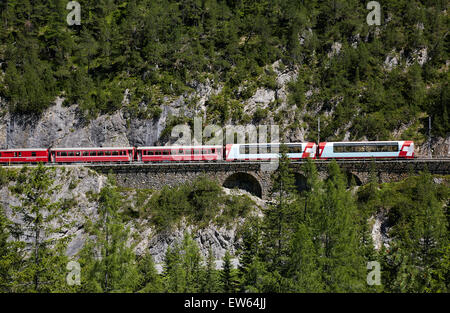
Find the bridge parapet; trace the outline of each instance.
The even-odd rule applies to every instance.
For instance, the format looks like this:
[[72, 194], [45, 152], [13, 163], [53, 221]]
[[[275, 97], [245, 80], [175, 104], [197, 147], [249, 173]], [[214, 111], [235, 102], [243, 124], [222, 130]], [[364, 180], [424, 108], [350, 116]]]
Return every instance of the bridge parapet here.
[[[85, 166], [104, 174], [112, 172], [116, 175], [119, 184], [126, 187], [159, 189], [166, 185], [175, 186], [193, 180], [201, 175], [217, 180], [223, 185], [241, 187], [265, 199], [267, 198], [271, 185], [271, 176], [272, 172], [263, 170], [260, 162], [211, 162], [207, 163], [195, 162], [179, 162], [181, 163], [121, 164], [89, 164]], [[442, 159], [382, 160], [338, 160], [337, 162], [343, 171], [350, 175], [355, 175], [359, 183], [364, 184], [368, 182], [372, 170], [376, 173], [380, 182], [396, 181], [405, 178], [411, 174], [415, 174], [426, 169], [433, 174], [450, 174], [450, 158]], [[328, 166], [333, 161], [325, 160], [313, 160], [319, 172], [320, 177], [326, 178]], [[291, 168], [297, 173], [302, 173], [302, 167], [305, 162], [291, 162]]]

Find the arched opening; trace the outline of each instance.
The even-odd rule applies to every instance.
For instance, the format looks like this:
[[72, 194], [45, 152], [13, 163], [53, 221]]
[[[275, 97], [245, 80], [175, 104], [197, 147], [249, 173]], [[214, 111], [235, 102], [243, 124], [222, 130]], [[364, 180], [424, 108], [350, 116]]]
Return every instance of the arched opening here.
[[346, 172], [347, 184], [347, 186], [348, 188], [356, 186], [361, 186], [362, 184], [362, 183], [358, 176], [350, 172]]
[[250, 193], [261, 198], [262, 198], [262, 188], [259, 182], [253, 175], [247, 173], [240, 172], [230, 175], [224, 182], [222, 187], [233, 189], [231, 188], [236, 188], [248, 191]]
[[307, 179], [303, 174], [299, 173], [296, 173], [294, 174], [295, 178], [295, 184], [298, 192], [300, 193], [308, 189], [307, 183]]

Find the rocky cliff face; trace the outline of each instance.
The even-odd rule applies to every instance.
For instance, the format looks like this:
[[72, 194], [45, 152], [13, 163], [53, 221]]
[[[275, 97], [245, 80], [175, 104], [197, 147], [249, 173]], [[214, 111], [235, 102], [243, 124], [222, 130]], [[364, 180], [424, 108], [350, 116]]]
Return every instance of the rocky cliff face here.
[[[157, 264], [157, 268], [161, 270], [166, 250], [176, 242], [181, 242], [185, 232], [190, 233], [198, 245], [203, 256], [207, 257], [210, 247], [219, 267], [221, 266], [221, 260], [227, 250], [234, 256], [240, 245], [238, 233], [238, 226], [244, 222], [244, 218], [239, 218], [230, 224], [224, 225], [218, 225], [211, 223], [201, 228], [195, 225], [190, 224], [183, 220], [170, 230], [158, 231], [149, 222], [147, 218], [132, 218], [126, 225], [130, 230], [130, 239], [129, 244], [134, 246], [135, 252], [139, 255], [150, 252]], [[64, 225], [61, 232], [54, 234], [52, 238], [71, 237], [65, 253], [72, 258], [80, 251], [89, 235], [85, 230], [85, 224], [88, 220], [95, 223], [98, 218], [98, 210], [99, 204], [94, 195], [99, 193], [108, 178], [84, 167], [65, 167], [57, 167], [53, 177], [55, 186], [60, 186], [60, 191], [51, 198], [52, 202], [71, 203], [67, 200], [72, 200], [72, 204], [62, 205], [61, 213], [56, 224], [60, 226]], [[9, 219], [16, 223], [24, 224], [13, 212], [13, 207], [21, 204], [8, 187], [18, 182], [12, 182], [8, 184], [0, 187], [0, 207], [3, 207]], [[267, 204], [262, 200], [249, 194], [244, 191], [232, 190], [224, 188], [226, 194], [240, 195], [245, 194], [252, 199], [257, 207], [263, 207]], [[136, 202], [136, 192], [125, 190], [128, 202], [132, 208]], [[20, 239], [26, 241], [31, 239], [25, 237]], [[253, 213], [261, 214], [258, 210]], [[237, 264], [236, 257], [233, 263]]]
[[[11, 148], [76, 147], [142, 146], [163, 145], [174, 141], [179, 138], [160, 138], [171, 116], [185, 116], [189, 118], [196, 116], [204, 116], [204, 121], [209, 108], [205, 104], [212, 96], [218, 94], [223, 87], [214, 88], [209, 80], [205, 83], [197, 83], [193, 85], [195, 91], [189, 94], [185, 94], [175, 99], [166, 98], [160, 107], [161, 113], [157, 118], [145, 119], [133, 118], [124, 110], [119, 110], [111, 115], [101, 115], [92, 120], [86, 121], [76, 105], [68, 107], [63, 105], [64, 99], [57, 98], [53, 106], [47, 109], [40, 117], [9, 114], [6, 109], [7, 104], [0, 98], [0, 149]], [[279, 62], [275, 62], [271, 67], [276, 76], [276, 87], [272, 89], [264, 87], [257, 88], [252, 97], [244, 102], [244, 112], [251, 116], [259, 109], [266, 109], [276, 101], [278, 105], [259, 123], [267, 125], [275, 124], [272, 114], [285, 112], [280, 130], [286, 127], [283, 139], [294, 142], [307, 140], [308, 127], [296, 114], [296, 106], [288, 106], [288, 93], [287, 86], [289, 82], [296, 79], [298, 71], [288, 71], [279, 69]], [[450, 135], [445, 138], [433, 138], [431, 144], [431, 150], [434, 157], [445, 157], [450, 156]], [[430, 156], [430, 143], [426, 141], [416, 146], [416, 156]], [[342, 133], [344, 140], [349, 140], [350, 136], [348, 129], [352, 126], [351, 122], [336, 131], [336, 135]], [[303, 108], [301, 114], [317, 114], [318, 107], [312, 108]], [[398, 139], [408, 125], [404, 125], [394, 132], [393, 136]], [[320, 91], [316, 90], [307, 90], [304, 97], [308, 98]], [[296, 128], [288, 127], [295, 121], [300, 126]], [[187, 105], [194, 100], [195, 106]], [[127, 94], [124, 95], [124, 103], [126, 104]], [[333, 107], [329, 114], [333, 113]]]

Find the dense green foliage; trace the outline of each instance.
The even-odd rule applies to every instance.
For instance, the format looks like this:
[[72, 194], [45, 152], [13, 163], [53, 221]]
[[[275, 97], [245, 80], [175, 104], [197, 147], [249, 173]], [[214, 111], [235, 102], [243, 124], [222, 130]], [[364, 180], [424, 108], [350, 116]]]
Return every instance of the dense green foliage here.
[[[2, 239], [1, 268], [2, 275], [0, 288], [4, 291], [23, 292], [40, 292], [63, 291], [67, 289], [65, 282], [65, 267], [68, 261], [64, 251], [69, 237], [57, 240], [54, 236], [61, 230], [53, 224], [65, 226], [63, 221], [64, 215], [59, 211], [60, 205], [56, 202], [52, 202], [50, 198], [59, 189], [53, 185], [52, 173], [41, 164], [33, 169], [22, 168], [17, 178], [19, 183], [9, 188], [18, 197], [20, 204], [13, 207], [13, 216], [22, 221], [23, 225], [9, 221], [4, 216], [2, 211], [0, 218], [1, 235]], [[11, 235], [14, 239], [13, 241], [3, 241], [9, 236], [5, 234]]]
[[159, 230], [165, 230], [176, 225], [184, 217], [190, 223], [200, 227], [207, 225], [212, 221], [222, 224], [227, 224], [239, 217], [246, 217], [254, 205], [252, 201], [246, 196], [242, 196], [224, 195], [221, 186], [216, 182], [202, 176], [192, 182], [175, 187], [169, 187], [165, 186], [159, 191], [151, 195], [147, 195], [150, 199], [139, 208], [141, 217], [148, 217], [152, 224], [156, 226]]
[[[207, 119], [218, 123], [259, 121], [272, 115], [278, 123], [286, 123], [286, 110], [297, 111], [290, 127], [299, 128], [298, 120], [303, 120], [309, 128], [308, 140], [316, 139], [317, 117], [322, 116], [322, 137], [329, 140], [342, 137], [345, 130], [341, 127], [352, 121], [349, 127], [352, 138], [388, 139], [394, 129], [409, 124], [403, 136], [420, 141], [425, 137], [418, 130], [426, 131], [421, 119], [427, 114], [432, 116], [434, 135], [446, 136], [449, 130], [448, 105], [448, 28], [448, 1], [408, 0], [382, 1], [382, 26], [367, 26], [366, 1], [350, 0], [305, 1], [291, 0], [178, 0], [81, 0], [81, 25], [67, 26], [67, 0], [4, 0], [0, 5], [0, 59], [4, 73], [0, 83], [0, 95], [9, 100], [11, 112], [40, 113], [59, 95], [65, 97], [68, 104], [77, 103], [88, 116], [114, 111], [121, 107], [125, 90], [129, 89], [130, 103], [126, 108], [134, 117], [150, 118], [161, 114], [159, 106], [167, 95], [171, 97], [193, 91], [196, 85], [209, 79], [213, 84], [225, 86], [221, 92], [207, 101]], [[280, 59], [279, 70], [298, 70], [298, 79], [289, 85], [288, 107], [279, 112], [277, 103], [255, 112], [255, 117], [243, 113], [243, 101], [252, 96], [258, 87], [277, 89], [274, 71], [267, 66]], [[399, 65], [392, 70], [386, 70], [385, 61], [397, 55]], [[421, 67], [416, 61], [419, 51], [426, 48], [427, 60]], [[339, 53], [332, 57], [328, 56], [335, 41], [342, 45]], [[314, 91], [309, 97], [304, 96], [306, 91]], [[305, 107], [315, 114], [302, 112]]]
[[[162, 273], [158, 273], [152, 256], [148, 252], [137, 257], [133, 244], [134, 235], [127, 226], [131, 219], [126, 203], [130, 201], [124, 190], [117, 187], [111, 175], [99, 194], [90, 196], [98, 201], [98, 218], [86, 222], [84, 226], [87, 237], [84, 246], [75, 257], [81, 267], [81, 284], [69, 286], [66, 282], [68, 258], [64, 253], [70, 236], [60, 237], [67, 227], [60, 203], [51, 201], [52, 196], [58, 189], [51, 177], [53, 170], [41, 166], [30, 169], [4, 170], [2, 174], [16, 178], [7, 186], [21, 203], [13, 208], [14, 217], [27, 222], [24, 226], [8, 218], [5, 209], [0, 211], [0, 292], [449, 292], [450, 247], [449, 214], [449, 177], [433, 176], [426, 172], [395, 183], [378, 183], [374, 172], [368, 185], [356, 188], [348, 186], [347, 178], [336, 163], [330, 163], [327, 179], [321, 180], [312, 160], [305, 164], [303, 170], [308, 179], [305, 190], [299, 192], [294, 183], [294, 174], [289, 166], [289, 160], [283, 152], [278, 169], [273, 176], [272, 202], [263, 211], [264, 215], [247, 214], [255, 208], [250, 199], [236, 201], [237, 196], [226, 198], [218, 185], [201, 177], [190, 186], [186, 185], [151, 194], [136, 195], [143, 217], [164, 232], [183, 217], [197, 227], [219, 222], [215, 215], [224, 216], [230, 201], [240, 203], [224, 221], [231, 223], [239, 217], [245, 217], [245, 223], [239, 226], [240, 249], [233, 257], [228, 250], [222, 260], [222, 268], [217, 270], [211, 248], [207, 256], [203, 256], [198, 245], [190, 233], [186, 233], [181, 241], [172, 243], [165, 252]], [[384, 216], [389, 242], [380, 243], [380, 249], [376, 250], [370, 234], [374, 216]], [[380, 262], [381, 285], [369, 285], [367, 264], [374, 261]], [[193, 209], [177, 211], [186, 207], [199, 207], [199, 215], [194, 214]], [[232, 268], [232, 258], [239, 258], [239, 268]], [[169, 201], [170, 197], [181, 201], [178, 207]], [[161, 218], [161, 208], [168, 212]], [[165, 217], [169, 222], [160, 224]]]

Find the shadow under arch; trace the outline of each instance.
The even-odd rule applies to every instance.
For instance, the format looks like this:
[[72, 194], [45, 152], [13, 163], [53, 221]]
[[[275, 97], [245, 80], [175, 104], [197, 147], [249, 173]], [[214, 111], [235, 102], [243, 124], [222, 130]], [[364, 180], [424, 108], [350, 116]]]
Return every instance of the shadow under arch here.
[[304, 191], [308, 190], [307, 179], [302, 173], [296, 173], [298, 172], [294, 173], [295, 181], [295, 185], [297, 189], [298, 192], [300, 193]]
[[231, 188], [236, 188], [248, 191], [250, 193], [262, 199], [262, 187], [260, 183], [253, 175], [243, 172], [238, 172], [232, 174], [226, 178], [223, 184], [223, 187], [233, 189]]
[[347, 187], [357, 186], [361, 186], [363, 185], [359, 177], [355, 174], [347, 171], [345, 173], [347, 180]]

